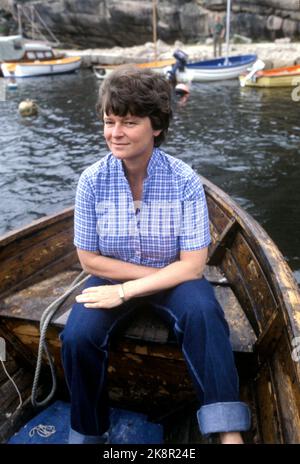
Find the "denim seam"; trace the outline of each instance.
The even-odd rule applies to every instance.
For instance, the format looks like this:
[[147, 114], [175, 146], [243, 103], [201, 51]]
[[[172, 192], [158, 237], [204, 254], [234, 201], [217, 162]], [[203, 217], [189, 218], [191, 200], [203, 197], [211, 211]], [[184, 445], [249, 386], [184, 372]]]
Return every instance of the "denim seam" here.
[[[182, 344], [182, 352], [183, 352], [188, 363], [192, 371], [202, 390], [204, 393], [204, 388], [202, 383], [187, 353], [184, 347], [184, 341]], [[178, 330], [182, 333], [184, 333], [185, 332], [181, 329], [180, 328], [178, 324], [178, 320], [174, 315], [167, 307], [160, 305], [156, 303], [151, 303], [158, 308], [162, 309], [168, 312], [175, 321], [174, 328], [176, 331], [176, 327], [180, 329]]]
[[[108, 355], [108, 350], [103, 348], [108, 345], [107, 344], [109, 337], [113, 329], [117, 324], [117, 323], [125, 317], [126, 317], [127, 312], [126, 314], [123, 314], [116, 320], [114, 322], [107, 333], [105, 339], [102, 344], [98, 347], [97, 348], [103, 351], [106, 359], [106, 362], [102, 364], [101, 380], [98, 391], [98, 395], [97, 402], [98, 402], [103, 385], [104, 377], [104, 367], [107, 363]], [[99, 421], [98, 416], [96, 413], [96, 418], [95, 423], [96, 421], [97, 428], [99, 431]], [[136, 306], [132, 308], [131, 307], [129, 312], [133, 311], [137, 306]]]
[[[107, 334], [104, 341], [103, 342], [98, 348], [103, 349], [104, 346], [107, 345], [108, 338], [109, 338], [113, 329], [118, 323], [121, 320], [126, 317], [126, 315], [130, 312], [134, 311], [138, 306], [138, 305], [135, 306], [129, 309], [127, 313], [123, 313], [118, 319], [116, 319], [112, 325], [107, 333]], [[107, 351], [106, 349], [105, 351]]]
[[[101, 381], [99, 386], [97, 398], [97, 404], [99, 403], [99, 399], [101, 395], [102, 385], [103, 387], [103, 381], [105, 373], [104, 372], [104, 368], [107, 364], [108, 354], [107, 350], [104, 351], [105, 359], [105, 363], [102, 363]], [[100, 429], [99, 418], [97, 413], [96, 412], [96, 406], [95, 408], [95, 422], [98, 430]]]

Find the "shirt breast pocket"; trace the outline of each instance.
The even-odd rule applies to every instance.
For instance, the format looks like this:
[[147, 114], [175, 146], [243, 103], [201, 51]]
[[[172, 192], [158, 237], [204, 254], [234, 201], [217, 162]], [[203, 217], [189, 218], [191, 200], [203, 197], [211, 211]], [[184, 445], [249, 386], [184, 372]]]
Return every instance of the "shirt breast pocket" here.
[[154, 263], [157, 262], [164, 262], [167, 264], [174, 261], [178, 258], [179, 252], [179, 246], [178, 237], [166, 236], [162, 236], [152, 237], [148, 238], [144, 243], [142, 247], [144, 257]]

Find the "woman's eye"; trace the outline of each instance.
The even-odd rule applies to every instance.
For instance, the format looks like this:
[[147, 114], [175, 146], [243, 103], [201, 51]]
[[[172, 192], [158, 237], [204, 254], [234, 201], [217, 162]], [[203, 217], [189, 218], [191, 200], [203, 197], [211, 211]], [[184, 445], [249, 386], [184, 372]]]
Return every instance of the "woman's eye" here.
[[125, 125], [126, 124], [128, 126], [132, 126], [136, 125], [136, 122], [134, 121], [126, 121]]
[[114, 122], [108, 120], [104, 121], [104, 123], [106, 126], [110, 126], [114, 124], [112, 123]]

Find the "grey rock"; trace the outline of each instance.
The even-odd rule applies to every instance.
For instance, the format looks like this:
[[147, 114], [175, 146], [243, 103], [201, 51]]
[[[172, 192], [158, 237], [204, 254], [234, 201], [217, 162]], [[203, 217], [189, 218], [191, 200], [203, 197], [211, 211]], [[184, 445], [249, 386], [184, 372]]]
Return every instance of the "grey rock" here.
[[243, 36], [239, 34], [234, 34], [232, 39], [232, 43], [252, 43], [252, 39], [248, 37]]
[[[34, 0], [17, 0], [23, 7], [28, 8], [33, 5], [44, 21], [61, 42], [72, 47], [76, 46], [80, 48], [95, 47], [131, 46], [153, 41], [152, 20], [152, 0]], [[236, 34], [258, 40], [274, 39], [285, 37], [296, 39], [300, 37], [300, 9], [299, 0], [233, 0], [232, 5], [231, 28], [232, 36]], [[187, 43], [195, 43], [206, 40], [209, 35], [209, 25], [216, 11], [224, 15], [226, 11], [227, 0], [157, 0], [157, 37], [166, 43], [170, 44], [177, 40]], [[14, 0], [0, 0], [0, 31], [3, 35], [15, 32], [17, 27], [11, 13], [16, 12]], [[28, 20], [24, 20], [25, 33], [30, 37], [31, 27]]]

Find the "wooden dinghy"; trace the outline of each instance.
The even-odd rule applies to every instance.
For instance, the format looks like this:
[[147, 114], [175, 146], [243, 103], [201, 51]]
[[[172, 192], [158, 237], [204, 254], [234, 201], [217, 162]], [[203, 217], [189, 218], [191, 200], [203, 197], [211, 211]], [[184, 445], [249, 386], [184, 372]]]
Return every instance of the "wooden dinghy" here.
[[[300, 367], [299, 363], [300, 321], [300, 299], [297, 285], [289, 268], [275, 245], [263, 229], [222, 191], [203, 178], [209, 209], [213, 241], [205, 275], [214, 285], [217, 296], [224, 308], [231, 330], [231, 340], [240, 377], [241, 399], [250, 405], [252, 413], [252, 430], [245, 435], [245, 441], [252, 443], [300, 443]], [[73, 208], [56, 215], [44, 218], [24, 228], [5, 235], [0, 241], [1, 270], [0, 287], [0, 335], [6, 341], [7, 355], [6, 368], [20, 389], [24, 403], [22, 408], [15, 410], [18, 403], [18, 397], [0, 366], [0, 438], [3, 442], [30, 417], [36, 413], [29, 401], [39, 338], [39, 321], [44, 308], [63, 293], [80, 270], [72, 240], [73, 232]], [[145, 308], [111, 344], [109, 371], [110, 397], [112, 404], [148, 414], [149, 419], [164, 424], [165, 443], [204, 443], [197, 428], [195, 395], [181, 354], [171, 334], [163, 322]], [[73, 294], [66, 300], [50, 325], [47, 338], [56, 365], [59, 381], [57, 398], [67, 399], [60, 358], [60, 342], [58, 336], [64, 325], [74, 298]], [[48, 370], [46, 365], [39, 391], [43, 394], [49, 391]]]

